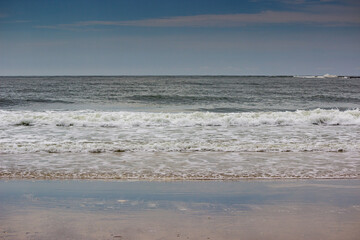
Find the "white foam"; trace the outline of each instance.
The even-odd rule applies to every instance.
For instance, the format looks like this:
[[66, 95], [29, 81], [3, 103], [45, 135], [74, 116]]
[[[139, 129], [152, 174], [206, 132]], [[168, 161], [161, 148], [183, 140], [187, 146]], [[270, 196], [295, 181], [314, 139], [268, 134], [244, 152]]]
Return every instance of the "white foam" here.
[[202, 141], [181, 140], [177, 141], [160, 141], [138, 142], [126, 142], [128, 141], [111, 143], [101, 142], [64, 142], [40, 143], [36, 142], [18, 143], [0, 143], [0, 153], [34, 153], [38, 152], [51, 153], [66, 153], [71, 152], [75, 153], [86, 152], [92, 153], [113, 152], [187, 152], [271, 152], [332, 152], [355, 151], [359, 151], [360, 147], [359, 142], [352, 143], [348, 142], [342, 143], [316, 143], [312, 142], [306, 143], [278, 143], [274, 142], [254, 143], [245, 144], [241, 141], [217, 142]]
[[175, 126], [179, 127], [200, 126], [248, 126], [271, 125], [300, 125], [319, 124], [342, 125], [360, 125], [360, 113], [359, 109], [341, 111], [337, 109], [327, 110], [319, 109], [313, 110], [304, 110], [281, 112], [256, 112], [234, 113], [218, 113], [204, 112], [182, 113], [159, 113], [137, 112], [117, 112], [83, 111], [46, 111], [42, 112], [22, 111], [0, 111], [0, 126], [13, 126], [18, 125], [31, 126], [48, 125], [60, 127], [63, 126], [67, 127], [72, 126], [95, 127], [138, 127], [161, 126]]
[[214, 152], [208, 153], [204, 152], [182, 153], [138, 153], [98, 154], [34, 154], [12, 155], [3, 155], [0, 166], [0, 178], [38, 178], [65, 179], [74, 178], [97, 179], [135, 179], [158, 180], [186, 180], [201, 179], [206, 180], [213, 179], [217, 180], [228, 179], [244, 179], [248, 178], [263, 179], [282, 178], [280, 179], [293, 178], [359, 178], [360, 163], [358, 160], [360, 155], [352, 153], [274, 153], [220, 153]]
[[327, 78], [335, 78], [339, 77], [337, 75], [325, 74], [323, 75], [306, 75], [300, 76], [302, 75], [297, 76], [293, 76], [293, 77], [300, 78], [311, 78], [309, 79], [314, 78], [324, 79]]
[[360, 136], [357, 132], [360, 124], [360, 110], [350, 110], [346, 111], [317, 109], [309, 111], [301, 110], [293, 112], [258, 112], [236, 113], [208, 113], [204, 112], [184, 113], [101, 112], [87, 111], [77, 111], [59, 112], [55, 111], [41, 112], [19, 111], [0, 111], [0, 152], [9, 154], [39, 152], [49, 153], [82, 152], [98, 153], [103, 152], [143, 151], [148, 152], [194, 152], [198, 151], [227, 152], [313, 152], [360, 151]]

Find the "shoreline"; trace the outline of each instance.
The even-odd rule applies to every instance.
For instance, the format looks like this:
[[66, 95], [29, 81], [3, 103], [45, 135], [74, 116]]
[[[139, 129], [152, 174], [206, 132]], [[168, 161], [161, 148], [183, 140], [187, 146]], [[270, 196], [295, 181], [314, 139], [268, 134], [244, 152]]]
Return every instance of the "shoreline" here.
[[360, 233], [360, 179], [317, 179], [267, 180], [221, 181], [148, 181], [96, 180], [92, 179], [80, 180], [8, 180], [0, 179], [0, 239], [204, 239], [352, 239], [357, 239]]
[[246, 177], [242, 178], [226, 178], [222, 179], [216, 178], [193, 178], [195, 179], [188, 178], [184, 179], [178, 178], [179, 179], [167, 178], [153, 178], [155, 179], [147, 178], [39, 178], [9, 177], [11, 178], [4, 177], [0, 177], [0, 181], [43, 181], [104, 181], [113, 182], [111, 181], [118, 182], [159, 182], [157, 183], [166, 182], [190, 182], [188, 183], [195, 182], [245, 182], [250, 181], [259, 182], [296, 181], [330, 181], [334, 180], [335, 181], [340, 180], [338, 181], [347, 180], [359, 180], [360, 182], [360, 177], [341, 177], [337, 178], [333, 177], [325, 178], [327, 177], [321, 178], [284, 178], [280, 177], [278, 178], [274, 177], [264, 178], [256, 178], [258, 177], [250, 178]]
[[99, 153], [95, 154], [85, 153], [56, 153], [52, 154], [42, 153], [12, 154], [1, 154], [0, 179], [110, 179], [123, 180], [132, 179], [168, 181], [197, 180], [232, 180], [255, 179], [340, 179], [356, 179], [360, 178], [358, 171], [359, 167], [359, 152], [347, 152], [325, 153], [305, 152], [295, 153], [291, 152], [275, 153], [258, 152], [254, 153], [240, 152], [156, 152], [124, 152], [120, 153]]

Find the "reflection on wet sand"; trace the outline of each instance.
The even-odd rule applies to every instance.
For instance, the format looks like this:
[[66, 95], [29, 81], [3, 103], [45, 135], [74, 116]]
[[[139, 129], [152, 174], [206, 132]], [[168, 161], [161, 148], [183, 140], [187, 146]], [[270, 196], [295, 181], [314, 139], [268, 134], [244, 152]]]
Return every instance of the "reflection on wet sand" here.
[[359, 180], [332, 180], [328, 181], [279, 181], [205, 182], [112, 182], [90, 181], [37, 181], [33, 182], [19, 181], [0, 182], [0, 239], [357, 239], [360, 234], [360, 199]]

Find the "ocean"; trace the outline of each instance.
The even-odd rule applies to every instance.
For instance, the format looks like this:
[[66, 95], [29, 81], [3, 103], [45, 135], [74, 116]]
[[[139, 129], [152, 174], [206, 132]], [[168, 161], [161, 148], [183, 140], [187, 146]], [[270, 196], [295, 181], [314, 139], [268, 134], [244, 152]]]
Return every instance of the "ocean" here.
[[250, 179], [287, 179], [360, 178], [360, 78], [354, 77], [316, 76], [50, 76], [34, 77], [0, 77], [0, 178], [53, 179], [125, 179], [148, 180], [227, 180]]

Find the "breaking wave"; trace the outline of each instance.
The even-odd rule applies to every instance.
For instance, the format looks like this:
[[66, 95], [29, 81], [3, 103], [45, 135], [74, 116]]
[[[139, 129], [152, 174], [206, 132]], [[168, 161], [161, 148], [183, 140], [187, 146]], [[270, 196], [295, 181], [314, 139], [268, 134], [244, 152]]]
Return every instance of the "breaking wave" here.
[[42, 112], [22, 111], [0, 111], [0, 130], [2, 130], [0, 141], [0, 154], [27, 153], [71, 153], [138, 152], [339, 152], [360, 151], [360, 137], [356, 134], [360, 121], [360, 113], [359, 109], [342, 111], [336, 109], [332, 110], [317, 109], [313, 110], [301, 110], [290, 112], [267, 112], [221, 113], [199, 112], [177, 113], [117, 112], [87, 111], [46, 111]]
[[63, 126], [67, 127], [71, 126], [94, 127], [139, 127], [162, 126], [167, 127], [171, 126], [178, 127], [205, 126], [251, 126], [270, 125], [279, 126], [286, 125], [290, 126], [301, 125], [360, 125], [360, 110], [358, 109], [341, 111], [337, 109], [328, 110], [322, 109], [317, 109], [313, 110], [303, 110], [280, 112], [255, 112], [233, 113], [196, 112], [184, 113], [160, 113], [138, 112], [113, 112], [91, 111], [45, 111], [41, 112], [27, 111], [0, 111], [0, 126], [17, 126], [21, 125], [28, 126], [39, 126], [44, 125]]

